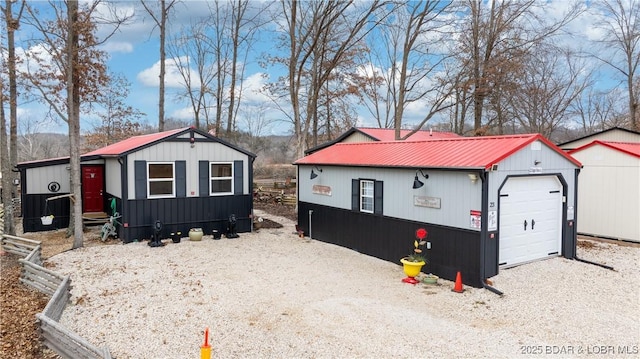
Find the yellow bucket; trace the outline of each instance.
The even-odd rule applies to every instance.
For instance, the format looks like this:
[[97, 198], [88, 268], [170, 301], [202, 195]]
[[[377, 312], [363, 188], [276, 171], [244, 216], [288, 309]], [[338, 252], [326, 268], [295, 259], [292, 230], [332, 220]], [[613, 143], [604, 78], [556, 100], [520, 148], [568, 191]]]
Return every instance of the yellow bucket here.
[[211, 346], [209, 345], [205, 345], [207, 346], [201, 346], [201, 350], [200, 352], [201, 356], [201, 359], [210, 359], [211, 357]]

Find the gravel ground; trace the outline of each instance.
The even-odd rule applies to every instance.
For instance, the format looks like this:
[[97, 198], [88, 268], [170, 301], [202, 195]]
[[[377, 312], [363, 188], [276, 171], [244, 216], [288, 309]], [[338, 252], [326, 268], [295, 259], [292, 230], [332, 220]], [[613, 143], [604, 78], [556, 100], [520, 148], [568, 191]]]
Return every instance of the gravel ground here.
[[294, 233], [294, 222], [284, 218], [266, 216], [285, 225], [279, 229], [265, 229], [233, 239], [212, 240], [210, 236], [199, 242], [185, 241], [153, 249], [145, 243], [90, 247], [62, 253], [48, 260], [54, 271], [72, 276], [72, 302], [63, 313], [62, 323], [96, 345], [108, 347], [116, 358], [193, 358], [198, 356], [205, 327], [209, 327], [213, 358], [411, 358], [434, 357], [448, 358], [579, 357], [638, 357], [640, 341], [640, 248], [589, 241], [577, 251], [582, 258], [614, 266], [616, 271], [562, 258], [551, 259], [504, 270], [493, 279], [494, 286], [506, 294], [501, 297], [485, 289], [465, 288], [464, 294], [452, 292], [453, 282], [440, 280], [438, 285], [409, 285], [401, 282], [403, 275], [401, 266], [318, 241], [298, 238]]

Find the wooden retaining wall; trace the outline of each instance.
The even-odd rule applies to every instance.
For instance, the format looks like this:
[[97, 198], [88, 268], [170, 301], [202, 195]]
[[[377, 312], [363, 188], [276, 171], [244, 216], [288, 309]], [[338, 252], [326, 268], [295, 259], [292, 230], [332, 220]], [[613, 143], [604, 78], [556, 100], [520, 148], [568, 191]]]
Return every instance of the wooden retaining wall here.
[[93, 345], [75, 333], [67, 329], [58, 322], [70, 300], [71, 280], [69, 276], [64, 276], [42, 267], [41, 242], [3, 234], [0, 242], [3, 250], [25, 257], [19, 260], [22, 266], [20, 281], [25, 284], [51, 297], [43, 312], [35, 315], [40, 325], [40, 334], [44, 344], [62, 357], [71, 359], [80, 358], [97, 358], [112, 359], [108, 347], [100, 348]]
[[[24, 258], [32, 255], [28, 260], [35, 264], [42, 265], [41, 256], [40, 242], [24, 238], [3, 234], [1, 243], [4, 251], [11, 253], [16, 254]], [[35, 251], [37, 253], [31, 253]]]
[[112, 358], [107, 347], [100, 349], [96, 347], [83, 338], [68, 330], [58, 322], [40, 313], [35, 315], [40, 322], [42, 336], [46, 345], [53, 350], [59, 355], [65, 358], [75, 359], [76, 358]]
[[59, 287], [65, 277], [24, 259], [19, 259], [19, 261], [22, 265], [22, 270], [20, 278], [21, 282], [37, 290], [42, 293], [52, 296]]

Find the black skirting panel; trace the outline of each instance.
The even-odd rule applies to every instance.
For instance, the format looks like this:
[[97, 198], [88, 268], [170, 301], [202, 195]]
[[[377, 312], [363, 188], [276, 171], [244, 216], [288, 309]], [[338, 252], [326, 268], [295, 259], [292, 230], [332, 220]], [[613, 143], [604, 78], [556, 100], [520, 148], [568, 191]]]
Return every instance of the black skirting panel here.
[[[66, 194], [64, 193], [56, 193], [52, 194], [27, 194], [22, 197], [23, 232], [33, 232], [46, 231], [64, 228], [67, 228], [69, 224], [70, 208], [70, 202], [69, 198], [63, 198], [52, 200], [47, 203], [47, 198]], [[43, 225], [40, 218], [46, 215], [55, 215], [51, 225]]]
[[237, 195], [233, 196], [197, 197], [158, 199], [143, 199], [118, 202], [123, 207], [121, 212], [125, 216], [122, 220], [123, 226], [120, 236], [125, 243], [150, 239], [153, 234], [153, 225], [157, 219], [163, 223], [163, 229], [161, 233], [162, 238], [169, 238], [170, 233], [180, 231], [184, 237], [188, 237], [188, 231], [192, 228], [202, 228], [206, 236], [210, 235], [214, 229], [223, 234], [227, 233], [229, 226], [229, 217], [233, 214], [236, 218], [236, 233], [251, 232], [251, 220], [249, 216], [253, 208], [252, 197], [248, 195]]
[[577, 234], [575, 222], [574, 220], [570, 220], [565, 223], [563, 232], [562, 251], [563, 249], [562, 255], [567, 258], [572, 259], [576, 258], [577, 238]]
[[[399, 260], [412, 252], [416, 229], [425, 228], [428, 232], [427, 241], [431, 243], [431, 249], [426, 251], [428, 263], [421, 271], [436, 274], [442, 278], [454, 281], [459, 270], [461, 274], [463, 283], [475, 287], [482, 287], [480, 267], [480, 232], [387, 217], [307, 203], [299, 202], [298, 223], [308, 236], [310, 230], [314, 239], [352, 249], [356, 251], [401, 265]], [[311, 217], [311, 228], [309, 228], [309, 210], [313, 210]], [[403, 275], [400, 270], [399, 279]]]

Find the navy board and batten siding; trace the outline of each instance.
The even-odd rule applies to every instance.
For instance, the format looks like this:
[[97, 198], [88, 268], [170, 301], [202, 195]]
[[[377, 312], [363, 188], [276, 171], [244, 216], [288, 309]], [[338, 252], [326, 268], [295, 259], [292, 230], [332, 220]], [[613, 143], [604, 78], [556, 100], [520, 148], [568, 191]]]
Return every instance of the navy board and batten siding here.
[[[21, 164], [20, 169], [22, 219], [23, 232], [38, 232], [65, 228], [69, 227], [71, 202], [70, 197], [64, 197], [71, 193], [69, 174], [69, 158], [64, 158], [50, 160], [29, 162]], [[41, 217], [46, 215], [54, 215], [53, 222], [49, 225], [42, 224]], [[93, 160], [80, 163], [83, 165], [102, 165], [102, 160]]]
[[234, 195], [214, 196], [209, 196], [209, 161], [198, 161], [197, 171], [198, 185], [198, 196], [187, 196], [187, 184], [186, 161], [175, 161], [176, 194], [175, 198], [169, 198], [147, 199], [147, 161], [138, 160], [134, 162], [135, 181], [134, 198], [124, 202], [125, 208], [122, 210], [128, 213], [126, 225], [123, 229], [125, 242], [135, 241], [149, 238], [152, 233], [151, 224], [159, 219], [163, 224], [163, 236], [168, 237], [170, 233], [180, 231], [186, 236], [190, 228], [202, 228], [205, 233], [210, 233], [215, 229], [223, 233], [227, 231], [229, 215], [235, 214], [237, 219], [237, 231], [241, 233], [251, 231], [251, 221], [249, 216], [252, 206], [252, 197], [242, 191], [245, 186], [244, 173], [245, 161], [239, 160], [233, 161], [234, 173], [233, 185]]
[[[412, 252], [417, 228], [424, 228], [428, 231], [427, 240], [431, 245], [431, 249], [426, 251], [429, 263], [422, 270], [454, 281], [457, 271], [461, 271], [466, 285], [481, 286], [480, 273], [487, 271], [481, 267], [479, 252], [481, 231], [469, 227], [469, 210], [481, 208], [481, 184], [471, 184], [467, 172], [439, 170], [423, 170], [430, 178], [419, 177], [424, 184], [422, 188], [412, 189], [416, 169], [349, 167], [324, 166], [321, 174], [313, 180], [309, 180], [311, 167], [299, 166], [299, 209], [298, 224], [309, 235], [309, 210], [313, 211], [311, 215], [311, 230], [313, 238], [352, 249], [361, 253], [399, 264], [399, 260]], [[374, 213], [361, 213], [358, 204], [358, 186], [360, 180], [374, 180]], [[414, 206], [414, 202], [427, 197], [439, 201], [438, 208]], [[312, 186], [325, 186], [331, 189], [330, 195], [314, 191]]]
[[480, 241], [480, 233], [476, 231], [443, 226], [422, 222], [413, 221], [319, 205], [306, 202], [299, 202], [299, 225], [308, 232], [309, 228], [309, 210], [313, 211], [311, 217], [313, 239], [345, 247], [361, 253], [399, 264], [399, 259], [405, 257], [411, 252], [416, 229], [425, 228], [428, 232], [428, 240], [431, 244], [431, 250], [426, 251], [428, 263], [422, 271], [436, 273], [444, 279], [454, 280], [457, 272], [461, 271], [466, 285], [481, 286], [479, 256], [475, 255], [479, 251]]

